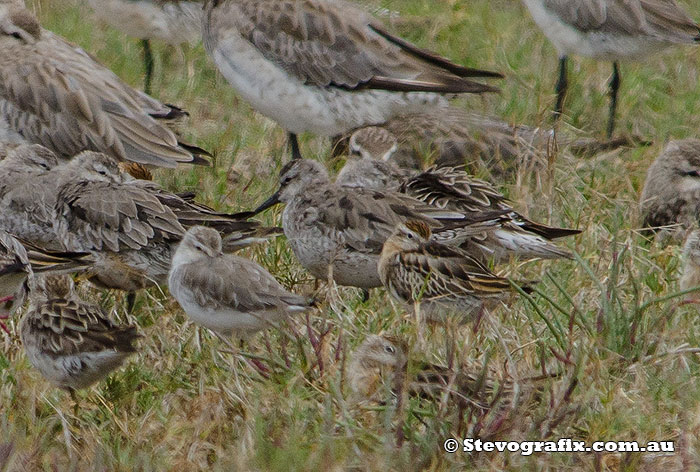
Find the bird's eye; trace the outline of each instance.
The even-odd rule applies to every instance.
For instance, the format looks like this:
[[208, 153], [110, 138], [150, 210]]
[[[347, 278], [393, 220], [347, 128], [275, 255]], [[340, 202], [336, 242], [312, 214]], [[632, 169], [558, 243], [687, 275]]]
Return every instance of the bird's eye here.
[[283, 179], [282, 178], [281, 185], [286, 185], [290, 183], [292, 179], [292, 178], [288, 176]]
[[395, 353], [395, 348], [393, 346], [389, 345], [385, 345], [384, 348], [384, 350], [388, 353]]
[[409, 239], [413, 239], [413, 234], [411, 233], [407, 233], [407, 238]]
[[22, 38], [21, 34], [18, 32], [14, 32], [10, 35], [16, 39], [17, 39], [21, 40]]

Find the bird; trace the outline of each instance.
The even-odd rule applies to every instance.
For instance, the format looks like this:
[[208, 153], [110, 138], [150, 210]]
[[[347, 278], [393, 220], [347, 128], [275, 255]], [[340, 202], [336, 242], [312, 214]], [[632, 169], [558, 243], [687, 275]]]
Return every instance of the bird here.
[[199, 224], [210, 224], [224, 234], [228, 250], [234, 250], [277, 233], [278, 229], [261, 227], [259, 223], [242, 219], [237, 216], [218, 213], [159, 188], [154, 182], [125, 178], [120, 171], [117, 161], [105, 154], [87, 151], [47, 172], [27, 180], [7, 193], [0, 202], [0, 210], [5, 216], [0, 222], [0, 227], [30, 242], [53, 250], [89, 252], [95, 257], [95, 262], [90, 271], [90, 280], [100, 287], [118, 289], [131, 292], [166, 282], [173, 251], [184, 235], [187, 227]]
[[[407, 368], [407, 347], [405, 342], [399, 338], [387, 335], [370, 334], [351, 354], [346, 370], [348, 384], [355, 400], [360, 401], [364, 400], [377, 401], [384, 397], [387, 390], [399, 390], [402, 386], [394, 383], [397, 378], [403, 380], [401, 376]], [[387, 389], [382, 389], [383, 384], [388, 381]]]
[[34, 276], [30, 282], [31, 291], [29, 308], [21, 320], [20, 337], [28, 360], [45, 378], [57, 387], [68, 390], [75, 401], [75, 390], [87, 388], [121, 366], [127, 358], [137, 352], [134, 343], [141, 337], [135, 324], [122, 325], [115, 323], [101, 307], [81, 300], [75, 291], [73, 280], [67, 275]]
[[201, 39], [201, 29], [202, 3], [196, 1], [172, 0], [89, 0], [89, 4], [98, 18], [129, 36], [139, 39], [143, 50], [145, 75], [144, 84], [145, 93], [150, 94], [154, 62], [150, 40], [155, 39], [177, 46], [184, 43], [195, 44]]
[[418, 47], [392, 34], [378, 21], [356, 6], [339, 0], [280, 1], [276, 0], [209, 0], [205, 5], [203, 24], [203, 40], [206, 51], [233, 88], [259, 112], [277, 122], [288, 132], [293, 158], [301, 158], [296, 134], [310, 132], [324, 136], [340, 135], [360, 126], [379, 124], [400, 113], [432, 107], [446, 106], [445, 94], [496, 92], [496, 88], [471, 80], [475, 77], [500, 78], [503, 74], [460, 66], [432, 52]]
[[263, 267], [251, 260], [222, 252], [222, 241], [218, 232], [210, 228], [196, 226], [189, 229], [175, 251], [168, 279], [169, 290], [191, 320], [200, 325], [224, 336], [234, 335], [244, 339], [258, 331], [278, 325], [294, 314], [305, 312], [311, 308], [311, 300], [288, 291]]
[[[361, 127], [351, 131], [347, 138], [347, 147], [350, 154], [369, 159], [392, 161], [399, 166], [416, 170], [423, 168], [423, 162], [432, 162], [439, 166], [453, 166], [466, 165], [470, 172], [487, 172], [492, 178], [507, 179], [517, 170], [519, 165], [546, 163], [545, 155], [549, 145], [554, 139], [553, 129], [511, 124], [497, 119], [451, 106], [443, 108], [402, 114], [392, 118], [381, 124]], [[565, 144], [568, 138], [560, 134], [557, 138], [560, 144]]]
[[[536, 396], [538, 388], [544, 379], [555, 378], [556, 374], [543, 374], [524, 377], [517, 384], [508, 373], [480, 360], [474, 359], [463, 359], [454, 369], [414, 359], [408, 358], [408, 345], [406, 341], [396, 336], [370, 334], [351, 354], [347, 369], [347, 380], [355, 401], [385, 402], [387, 390], [396, 395], [399, 388], [405, 389], [410, 396], [417, 397], [432, 401], [440, 401], [444, 392], [453, 403], [463, 406], [471, 406], [483, 413], [496, 409], [503, 416]], [[411, 375], [406, 379], [409, 370]]]
[[482, 230], [482, 225], [490, 226], [498, 215], [485, 214], [477, 220], [466, 220], [463, 214], [430, 206], [408, 196], [396, 192], [344, 187], [332, 182], [325, 166], [316, 160], [298, 159], [289, 162], [280, 170], [279, 190], [252, 212], [256, 214], [279, 203], [286, 203], [282, 216], [282, 226], [288, 242], [302, 266], [319, 280], [332, 280], [339, 285], [356, 287], [365, 290], [381, 286], [377, 265], [382, 245], [391, 233], [395, 225], [408, 219], [419, 219], [437, 228], [435, 237], [456, 244], [473, 232]]
[[[477, 259], [462, 250], [442, 244], [432, 239], [430, 227], [421, 221], [411, 220], [397, 225], [390, 237], [384, 242], [378, 265], [378, 271], [382, 284], [390, 295], [399, 301], [414, 307], [418, 304], [420, 317], [432, 322], [442, 323], [452, 319], [465, 322], [480, 316], [483, 309], [517, 291], [508, 279], [496, 275]], [[530, 282], [516, 282], [526, 293], [531, 291]]]
[[19, 4], [3, 0], [0, 4], [0, 129], [0, 135], [12, 133], [28, 142], [43, 145], [61, 157], [68, 158], [86, 150], [103, 152], [121, 161], [131, 161], [158, 167], [174, 167], [179, 163], [187, 163], [207, 165], [209, 153], [198, 147], [181, 142], [166, 123], [187, 115], [185, 111], [171, 105], [166, 105], [129, 86], [82, 49], [43, 29], [35, 16]]
[[534, 222], [516, 211], [505, 197], [492, 185], [486, 181], [474, 178], [462, 167], [432, 166], [423, 171], [415, 172], [401, 170], [392, 162], [363, 157], [359, 159], [348, 159], [337, 176], [336, 183], [348, 187], [398, 191], [431, 206], [461, 213], [467, 218], [478, 219], [483, 214], [501, 213], [496, 222], [481, 233], [473, 233], [466, 242], [481, 253], [484, 260], [491, 258], [502, 260], [514, 255], [526, 258], [572, 258], [570, 251], [553, 244], [553, 239], [580, 234], [580, 230], [554, 227]]
[[557, 50], [559, 57], [559, 78], [556, 85], [557, 99], [554, 112], [555, 119], [561, 116], [568, 87], [567, 70], [567, 60], [570, 55], [576, 55], [613, 62], [613, 73], [609, 84], [610, 94], [610, 105], [606, 137], [611, 138], [614, 130], [619, 87], [621, 82], [619, 62], [626, 60], [641, 60], [654, 53], [674, 45], [685, 44], [696, 44], [700, 39], [700, 26], [673, 0], [523, 0], [534, 20]]
[[[10, 234], [4, 231], [0, 231], [0, 319], [6, 319], [24, 304], [28, 290], [27, 279], [36, 274], [72, 272], [82, 270], [90, 266], [92, 262], [87, 253], [51, 252], [25, 242], [23, 243]], [[0, 327], [8, 333], [8, 328], [0, 321]]]
[[59, 159], [53, 152], [40, 145], [23, 143], [7, 152], [6, 156], [0, 162], [0, 199], [14, 187], [18, 186], [26, 180], [35, 177], [44, 173], [55, 167], [59, 164]]
[[681, 240], [685, 236], [685, 232], [697, 226], [700, 221], [698, 216], [700, 209], [700, 139], [687, 139], [670, 141], [648, 169], [643, 189], [640, 198], [640, 207], [643, 228], [649, 230], [678, 236]]

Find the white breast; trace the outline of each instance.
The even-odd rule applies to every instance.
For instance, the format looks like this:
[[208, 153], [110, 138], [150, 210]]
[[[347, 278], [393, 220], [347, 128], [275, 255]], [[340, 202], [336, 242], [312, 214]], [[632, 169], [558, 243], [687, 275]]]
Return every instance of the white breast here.
[[268, 60], [251, 44], [239, 35], [232, 34], [224, 40], [215, 45], [211, 54], [219, 69], [234, 89], [259, 112], [277, 122], [289, 132], [298, 133], [308, 131], [320, 135], [333, 136], [345, 133], [358, 127], [383, 123], [398, 113], [422, 110], [426, 105], [439, 106], [446, 105], [446, 101], [439, 95], [430, 93], [399, 93], [373, 90], [361, 91], [345, 91], [329, 87], [325, 88], [304, 84]]

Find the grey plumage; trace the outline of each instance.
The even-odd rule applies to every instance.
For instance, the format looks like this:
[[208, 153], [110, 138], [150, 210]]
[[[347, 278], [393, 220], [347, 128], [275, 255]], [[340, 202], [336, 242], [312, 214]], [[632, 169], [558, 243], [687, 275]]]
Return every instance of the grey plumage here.
[[205, 211], [197, 205], [159, 188], [151, 182], [124, 179], [115, 160], [104, 154], [85, 152], [70, 161], [32, 178], [13, 189], [0, 202], [0, 207], [6, 216], [0, 224], [5, 229], [27, 240], [54, 250], [92, 252], [95, 257], [95, 265], [92, 269], [92, 281], [102, 286], [130, 291], [165, 282], [169, 268], [172, 252], [185, 233], [185, 225], [208, 223], [219, 227], [227, 239], [227, 249], [233, 249], [275, 233], [274, 229], [262, 228], [258, 223], [245, 221], [233, 216], [225, 216], [209, 210]]
[[382, 246], [397, 224], [412, 219], [422, 220], [436, 229], [436, 237], [457, 244], [467, 230], [464, 226], [476, 226], [472, 229], [477, 232], [481, 228], [472, 221], [466, 221], [461, 213], [429, 206], [408, 196], [389, 191], [344, 187], [331, 182], [325, 167], [316, 161], [298, 160], [285, 165], [280, 174], [280, 189], [272, 198], [258, 208], [257, 212], [281, 201], [286, 204], [282, 218], [282, 225], [288, 241], [299, 261], [314, 276], [325, 281], [328, 277], [330, 267], [335, 283], [367, 289], [381, 285], [376, 266]]
[[0, 113], [10, 130], [22, 135], [27, 141], [44, 145], [61, 156], [70, 157], [82, 151], [88, 150], [104, 152], [119, 160], [172, 168], [178, 163], [191, 163], [206, 164], [206, 151], [180, 142], [175, 133], [159, 122], [184, 115], [184, 111], [162, 103], [128, 86], [84, 51], [41, 27], [35, 17], [26, 9], [15, 6], [3, 6], [0, 10]]
[[203, 35], [206, 49], [228, 81], [253, 107], [293, 133], [308, 131], [328, 136], [341, 134], [363, 125], [381, 123], [395, 114], [426, 106], [443, 106], [446, 102], [437, 94], [448, 93], [479, 93], [497, 90], [492, 87], [473, 81], [468, 77], [501, 77], [496, 73], [462, 67], [429, 51], [421, 49], [389, 33], [382, 24], [352, 4], [340, 1], [309, 0], [297, 1], [255, 0], [209, 1], [205, 9]]
[[698, 216], [700, 212], [700, 140], [694, 139], [670, 141], [648, 169], [645, 183], [641, 194], [640, 203], [643, 227], [655, 229], [667, 227], [670, 232], [683, 231], [696, 227], [699, 222]]
[[246, 336], [260, 330], [272, 327], [284, 321], [287, 316], [307, 310], [310, 306], [310, 299], [288, 292], [270, 273], [253, 261], [232, 254], [223, 254], [221, 237], [215, 230], [199, 226], [189, 229], [174, 254], [168, 281], [170, 292], [193, 321], [214, 331], [227, 335], [236, 334]]
[[462, 246], [475, 254], [481, 251], [481, 258], [503, 259], [511, 256], [553, 258], [561, 257], [571, 258], [570, 252], [552, 243], [553, 239], [577, 234], [581, 231], [549, 226], [532, 221], [515, 210], [507, 199], [493, 186], [485, 181], [472, 177], [461, 167], [431, 167], [421, 172], [400, 171], [390, 160], [386, 162], [367, 158], [348, 160], [336, 179], [336, 183], [346, 186], [391, 190], [405, 194], [433, 207], [462, 214], [466, 220], [477, 221], [483, 220], [483, 215], [495, 215], [481, 233], [471, 230]]

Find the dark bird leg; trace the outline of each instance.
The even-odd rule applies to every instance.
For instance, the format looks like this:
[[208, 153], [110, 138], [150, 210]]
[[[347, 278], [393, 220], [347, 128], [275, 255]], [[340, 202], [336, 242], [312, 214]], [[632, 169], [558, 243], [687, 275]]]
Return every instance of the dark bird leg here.
[[362, 302], [365, 303], [369, 300], [370, 296], [370, 294], [369, 290], [365, 289], [361, 289], [362, 295]]
[[293, 160], [302, 159], [302, 154], [301, 156], [297, 135], [293, 133], [289, 133], [288, 135], [289, 143], [291, 147], [292, 158]]
[[151, 94], [151, 84], [153, 72], [154, 64], [154, 60], [149, 39], [142, 39], [141, 43], [143, 50], [143, 54], [145, 70], [144, 89], [145, 94]]
[[74, 416], [76, 416], [77, 417], [79, 409], [79, 401], [77, 397], [75, 389], [71, 388], [68, 388], [71, 398], [74, 403], [73, 410]]
[[559, 77], [555, 89], [557, 95], [557, 99], [554, 112], [554, 120], [557, 121], [562, 114], [565, 97], [568, 89], [567, 68], [567, 56], [562, 56], [559, 61]]
[[607, 138], [610, 139], [613, 133], [615, 125], [615, 118], [617, 103], [618, 92], [621, 81], [618, 62], [613, 62], [613, 73], [609, 84], [610, 92], [610, 100], [609, 117], [607, 131]]
[[136, 298], [136, 293], [134, 292], [128, 292], [126, 298], [126, 305], [127, 313], [129, 313], [133, 312], [135, 306]]

